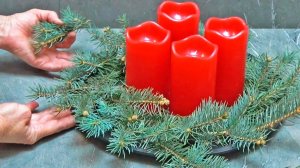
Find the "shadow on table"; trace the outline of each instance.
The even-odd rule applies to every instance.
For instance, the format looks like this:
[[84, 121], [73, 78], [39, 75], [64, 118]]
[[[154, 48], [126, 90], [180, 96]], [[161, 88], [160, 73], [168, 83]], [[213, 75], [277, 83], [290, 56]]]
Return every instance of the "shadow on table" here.
[[[46, 144], [51, 141], [61, 136], [67, 132], [71, 131], [73, 129], [69, 129], [53, 135], [47, 137], [37, 142], [36, 144], [32, 145], [13, 144], [0, 144], [0, 158], [7, 158], [12, 157], [24, 152], [28, 152], [32, 151], [39, 146], [41, 146], [44, 144]], [[1, 152], [1, 151], [5, 151], [6, 152]]]
[[0, 73], [4, 73], [13, 75], [32, 76], [39, 76], [49, 78], [57, 78], [58, 76], [54, 74], [49, 73], [45, 71], [34, 68], [28, 65], [20, 60], [14, 59], [7, 59], [5, 60], [0, 60]]

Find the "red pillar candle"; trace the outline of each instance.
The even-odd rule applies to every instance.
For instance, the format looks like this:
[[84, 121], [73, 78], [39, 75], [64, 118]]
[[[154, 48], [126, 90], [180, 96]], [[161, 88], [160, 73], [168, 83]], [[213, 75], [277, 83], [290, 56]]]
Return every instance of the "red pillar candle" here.
[[153, 88], [154, 93], [158, 93], [162, 94], [166, 97], [168, 97], [169, 89], [169, 78], [170, 66], [171, 44], [171, 33], [156, 23], [149, 21], [134, 27], [127, 28], [126, 35], [126, 83], [128, 86], [132, 86], [138, 89]]
[[192, 2], [187, 2], [181, 3], [170, 1], [164, 1], [159, 7], [157, 13], [157, 15], [158, 23], [165, 28], [171, 31], [172, 41], [175, 41], [180, 40], [189, 36], [192, 35], [198, 34], [199, 29], [200, 15], [200, 10], [196, 3]]
[[230, 106], [234, 104], [235, 102], [243, 92], [244, 88], [245, 73], [245, 69], [247, 50], [248, 36], [249, 32], [247, 24], [241, 18], [237, 17], [224, 18], [226, 19], [218, 18], [209, 18], [205, 26], [205, 37], [210, 41], [215, 44], [217, 44], [219, 48], [218, 55], [217, 77], [216, 82], [216, 93], [215, 97], [217, 101], [221, 102], [226, 103]]
[[213, 99], [215, 92], [215, 83], [217, 63], [217, 55], [218, 47], [214, 44], [210, 42], [203, 37], [199, 35], [194, 35], [179, 41], [173, 42], [172, 46], [171, 65], [171, 74], [170, 111], [174, 114], [184, 116], [190, 115], [201, 103], [203, 99], [209, 99], [210, 97]]

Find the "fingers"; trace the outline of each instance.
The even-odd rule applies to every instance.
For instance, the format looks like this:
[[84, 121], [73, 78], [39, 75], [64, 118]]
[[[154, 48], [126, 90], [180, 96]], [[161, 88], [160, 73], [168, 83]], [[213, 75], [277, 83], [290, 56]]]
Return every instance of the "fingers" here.
[[36, 109], [39, 105], [36, 101], [33, 101], [26, 104], [26, 106], [32, 111]]
[[70, 60], [72, 60], [72, 55], [73, 57], [72, 53], [63, 51], [58, 51], [57, 54], [56, 59], [57, 57], [57, 59], [53, 65], [50, 69], [49, 71], [56, 71], [54, 72], [65, 70], [63, 69], [69, 68], [74, 66], [74, 63]]
[[57, 24], [63, 24], [63, 21], [60, 20], [56, 12], [48, 10], [33, 9], [29, 11], [32, 12], [38, 17], [39, 21], [49, 22]]
[[30, 123], [31, 128], [33, 128], [35, 137], [34, 142], [35, 142], [45, 137], [62, 131], [71, 128], [75, 126], [75, 119], [72, 114], [70, 110], [65, 110], [58, 113], [56, 108], [50, 108], [40, 113], [33, 114], [32, 120]]
[[74, 63], [65, 59], [59, 59], [55, 64], [51, 64], [50, 66], [44, 68], [44, 70], [46, 70], [52, 72], [58, 72], [63, 70], [67, 68], [73, 67], [74, 65]]
[[71, 61], [73, 57], [73, 54], [71, 52], [63, 51], [57, 51], [57, 53], [55, 54], [57, 54], [56, 58], [61, 59], [62, 59], [66, 60]]
[[73, 115], [71, 114], [73, 113], [69, 110], [60, 111], [60, 112], [55, 109], [57, 108], [51, 108], [49, 109], [48, 109], [42, 112], [36, 113], [32, 115], [32, 121], [36, 123], [42, 123], [52, 120], [57, 120], [65, 117]]
[[70, 48], [73, 43], [75, 42], [76, 38], [76, 32], [73, 32], [69, 33], [64, 41], [56, 45], [57, 48]]
[[73, 115], [72, 114], [71, 110], [63, 110], [65, 111], [57, 112], [56, 113], [54, 117], [60, 119], [58, 118], [63, 118], [69, 116]]
[[50, 50], [50, 49], [42, 52], [38, 55], [34, 65], [31, 66], [33, 66], [40, 69], [53, 72], [61, 71], [67, 68], [69, 68], [73, 66], [75, 64], [71, 61], [72, 59], [72, 53], [64, 51]]
[[67, 129], [71, 128], [75, 126], [75, 120], [73, 116], [71, 115], [55, 120], [51, 120], [43, 124], [38, 127], [36, 127], [37, 138], [38, 140], [50, 135], [60, 132]]

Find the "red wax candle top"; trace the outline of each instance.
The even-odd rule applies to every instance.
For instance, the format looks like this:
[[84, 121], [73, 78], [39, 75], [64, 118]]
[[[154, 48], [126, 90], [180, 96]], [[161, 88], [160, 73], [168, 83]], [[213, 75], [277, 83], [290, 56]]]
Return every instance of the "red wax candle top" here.
[[172, 50], [175, 56], [178, 57], [188, 58], [207, 59], [211, 59], [211, 57], [215, 55], [217, 51], [217, 46], [213, 44], [200, 35], [193, 35], [183, 40], [179, 41], [173, 43]]
[[167, 41], [170, 35], [170, 32], [167, 30], [162, 28], [161, 26], [154, 22], [150, 21], [146, 22], [145, 22], [137, 26], [128, 28], [127, 31], [127, 40], [131, 42], [132, 43], [148, 43], [154, 45], [158, 45]]
[[208, 20], [205, 27], [206, 32], [212, 32], [221, 36], [224, 38], [230, 39], [234, 39], [244, 33], [247, 33], [248, 31], [248, 27], [244, 20], [238, 17], [220, 18], [212, 17], [208, 19]]
[[216, 85], [216, 100], [220, 102], [226, 103], [230, 106], [234, 104], [237, 99], [242, 95], [244, 89], [245, 71], [248, 38], [249, 30], [247, 25], [244, 20], [238, 17], [222, 18], [217, 18], [211, 17], [207, 22], [205, 26], [205, 37], [210, 41], [218, 45], [219, 46], [218, 57], [218, 61]]
[[171, 43], [171, 35], [170, 31], [165, 29], [156, 23], [149, 21], [141, 24], [137, 26], [128, 28], [126, 34], [126, 83], [128, 86], [132, 86], [138, 89], [153, 88], [154, 93], [159, 93], [163, 95], [168, 98], [169, 88], [168, 82], [169, 83]]
[[217, 62], [217, 55], [218, 47], [201, 36], [199, 35], [194, 35], [180, 41], [173, 42], [172, 48], [171, 67], [171, 85], [170, 108], [172, 113], [184, 116], [190, 115], [200, 104], [205, 99], [213, 98], [215, 93], [215, 85]]
[[192, 35], [198, 34], [198, 27], [200, 19], [200, 10], [197, 4], [193, 2], [187, 2], [181, 3], [170, 1], [164, 1], [159, 7], [157, 12], [158, 18], [158, 23], [165, 28], [171, 31], [172, 35], [172, 40], [175, 41], [180, 40], [189, 36]]

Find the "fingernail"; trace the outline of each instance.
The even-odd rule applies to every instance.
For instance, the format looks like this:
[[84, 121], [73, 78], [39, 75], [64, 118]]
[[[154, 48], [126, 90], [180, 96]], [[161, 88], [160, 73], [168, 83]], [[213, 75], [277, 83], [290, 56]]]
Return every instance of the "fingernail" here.
[[30, 101], [32, 102], [26, 103], [26, 106], [30, 108], [32, 110], [37, 109], [35, 108], [39, 107], [39, 103], [35, 101]]

